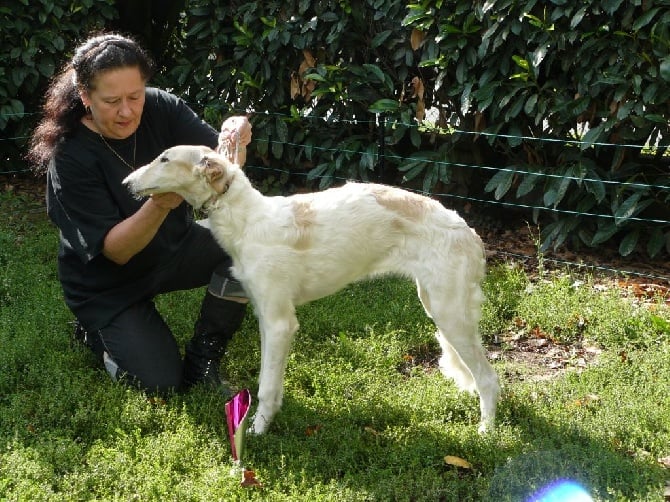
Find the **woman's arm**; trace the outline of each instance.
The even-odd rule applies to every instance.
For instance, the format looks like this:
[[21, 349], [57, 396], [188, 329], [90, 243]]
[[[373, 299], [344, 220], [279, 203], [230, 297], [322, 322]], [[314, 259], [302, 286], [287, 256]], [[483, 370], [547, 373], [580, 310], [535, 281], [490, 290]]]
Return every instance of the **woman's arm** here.
[[103, 255], [110, 260], [119, 265], [124, 265], [135, 255], [144, 249], [151, 241], [157, 233], [159, 228], [171, 210], [180, 205], [183, 201], [182, 197], [174, 193], [166, 193], [151, 196], [136, 213], [115, 225], [106, 235], [104, 240]]

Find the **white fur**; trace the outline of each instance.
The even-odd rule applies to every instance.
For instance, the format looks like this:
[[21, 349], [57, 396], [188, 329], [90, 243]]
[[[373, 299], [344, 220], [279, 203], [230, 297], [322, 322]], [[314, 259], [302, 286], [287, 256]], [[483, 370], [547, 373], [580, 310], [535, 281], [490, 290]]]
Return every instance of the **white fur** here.
[[206, 147], [178, 146], [167, 150], [153, 162], [137, 170], [124, 180], [135, 194], [177, 192], [196, 208], [203, 207], [208, 212], [213, 235], [233, 260], [232, 273], [243, 285], [254, 306], [259, 320], [261, 337], [261, 366], [258, 396], [259, 403], [252, 426], [256, 433], [263, 433], [282, 404], [283, 380], [288, 356], [298, 324], [294, 307], [331, 294], [352, 282], [375, 275], [391, 273], [415, 279], [422, 305], [438, 327], [436, 335], [443, 352], [439, 366], [445, 376], [453, 378], [461, 389], [479, 393], [482, 432], [493, 425], [499, 391], [498, 377], [484, 355], [478, 331], [478, 325], [483, 297], [480, 285], [485, 273], [485, 260], [482, 242], [462, 218], [436, 201], [401, 189], [382, 185], [352, 183], [318, 193], [300, 194], [287, 197], [267, 197], [255, 190], [240, 168]]

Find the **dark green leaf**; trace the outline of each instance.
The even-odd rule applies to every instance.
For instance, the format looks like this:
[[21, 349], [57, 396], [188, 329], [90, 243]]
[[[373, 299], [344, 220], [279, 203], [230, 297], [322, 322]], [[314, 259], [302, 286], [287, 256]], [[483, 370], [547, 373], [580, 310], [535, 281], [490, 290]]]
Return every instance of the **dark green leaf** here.
[[661, 228], [657, 228], [652, 232], [647, 245], [647, 252], [650, 257], [655, 257], [663, 248], [666, 244], [666, 236]]
[[403, 176], [403, 182], [406, 182], [412, 180], [426, 169], [426, 162], [419, 162], [406, 172]]
[[634, 251], [639, 239], [639, 230], [635, 230], [628, 233], [622, 240], [619, 247], [619, 252], [621, 256], [628, 256]]
[[376, 101], [369, 106], [368, 110], [372, 113], [381, 113], [398, 110], [400, 106], [399, 101], [385, 98]]
[[632, 216], [637, 212], [638, 208], [638, 203], [642, 196], [642, 192], [635, 192], [626, 199], [616, 210], [614, 215], [615, 219], [617, 225], [619, 225]]
[[604, 224], [598, 228], [591, 242], [591, 246], [596, 246], [603, 243], [607, 241], [612, 237], [618, 232], [619, 228], [614, 222]]
[[507, 192], [511, 186], [515, 175], [515, 171], [507, 169], [508, 170], [502, 170], [497, 173], [490, 179], [485, 188], [486, 193], [487, 192], [495, 191], [494, 196], [496, 200], [500, 200]]
[[525, 174], [522, 180], [517, 189], [516, 195], [517, 199], [526, 195], [532, 191], [535, 187], [536, 183], [541, 179], [541, 176], [531, 173], [527, 173], [529, 174]]
[[600, 136], [603, 132], [605, 127], [604, 123], [598, 126], [591, 129], [583, 136], [580, 146], [581, 149], [584, 150], [592, 146], [597, 142]]
[[532, 115], [537, 103], [538, 98], [538, 94], [533, 94], [527, 99], [525, 104], [524, 107], [524, 112], [528, 115]]
[[602, 4], [604, 9], [607, 14], [611, 15], [618, 10], [620, 6], [623, 1], [624, 0], [603, 0]]
[[335, 12], [329, 12], [331, 11], [323, 13], [320, 17], [320, 19], [327, 22], [333, 22], [338, 21], [339, 17]]
[[670, 57], [666, 57], [661, 61], [659, 69], [660, 71], [660, 75], [663, 80], [667, 82], [670, 82]]
[[375, 35], [370, 43], [372, 48], [376, 48], [380, 46], [393, 34], [393, 30], [385, 30]]
[[288, 140], [288, 127], [286, 123], [281, 116], [276, 118], [275, 125], [277, 138], [276, 138], [279, 142], [286, 143]]
[[362, 66], [375, 78], [369, 80], [375, 81], [375, 80], [381, 83], [385, 82], [385, 75], [379, 66], [372, 64], [363, 64]]
[[633, 24], [632, 28], [635, 32], [639, 30], [645, 26], [650, 22], [651, 22], [661, 8], [662, 7], [656, 7], [650, 9], [644, 13], [638, 18], [636, 20]]

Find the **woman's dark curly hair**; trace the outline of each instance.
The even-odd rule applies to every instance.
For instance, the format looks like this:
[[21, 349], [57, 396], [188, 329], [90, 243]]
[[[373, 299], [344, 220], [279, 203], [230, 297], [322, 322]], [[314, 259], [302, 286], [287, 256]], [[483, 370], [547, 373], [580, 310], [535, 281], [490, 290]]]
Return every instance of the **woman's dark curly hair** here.
[[109, 33], [94, 35], [77, 47], [71, 61], [67, 63], [61, 72], [54, 77], [46, 93], [41, 120], [33, 132], [27, 157], [39, 174], [45, 172], [49, 162], [55, 153], [60, 141], [71, 134], [83, 116], [87, 113], [80, 98], [80, 90], [94, 91], [97, 76], [105, 71], [127, 67], [137, 67], [143, 79], [148, 82], [153, 72], [153, 61], [137, 42], [123, 35]]

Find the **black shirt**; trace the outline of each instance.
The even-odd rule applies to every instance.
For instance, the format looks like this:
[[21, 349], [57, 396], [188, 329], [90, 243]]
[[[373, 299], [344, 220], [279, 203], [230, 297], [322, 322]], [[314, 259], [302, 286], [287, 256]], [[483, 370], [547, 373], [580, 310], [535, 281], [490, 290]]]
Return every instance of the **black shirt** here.
[[[105, 139], [109, 145], [95, 132], [80, 124], [74, 132], [60, 144], [49, 166], [47, 176], [47, 213], [60, 230], [60, 240], [58, 258], [58, 272], [67, 305], [87, 329], [100, 329], [126, 307], [143, 298], [154, 296], [156, 287], [154, 276], [156, 271], [166, 266], [193, 224], [192, 210], [185, 202], [170, 212], [151, 242], [125, 265], [118, 265], [102, 255], [105, 236], [112, 227], [136, 212], [146, 199], [136, 199], [121, 182], [132, 171], [110, 148], [132, 165], [135, 139], [132, 135], [124, 140]], [[136, 167], [149, 163], [167, 148], [181, 144], [217, 146], [218, 132], [203, 121], [179, 98], [158, 89], [147, 88], [141, 121], [136, 133]]]

